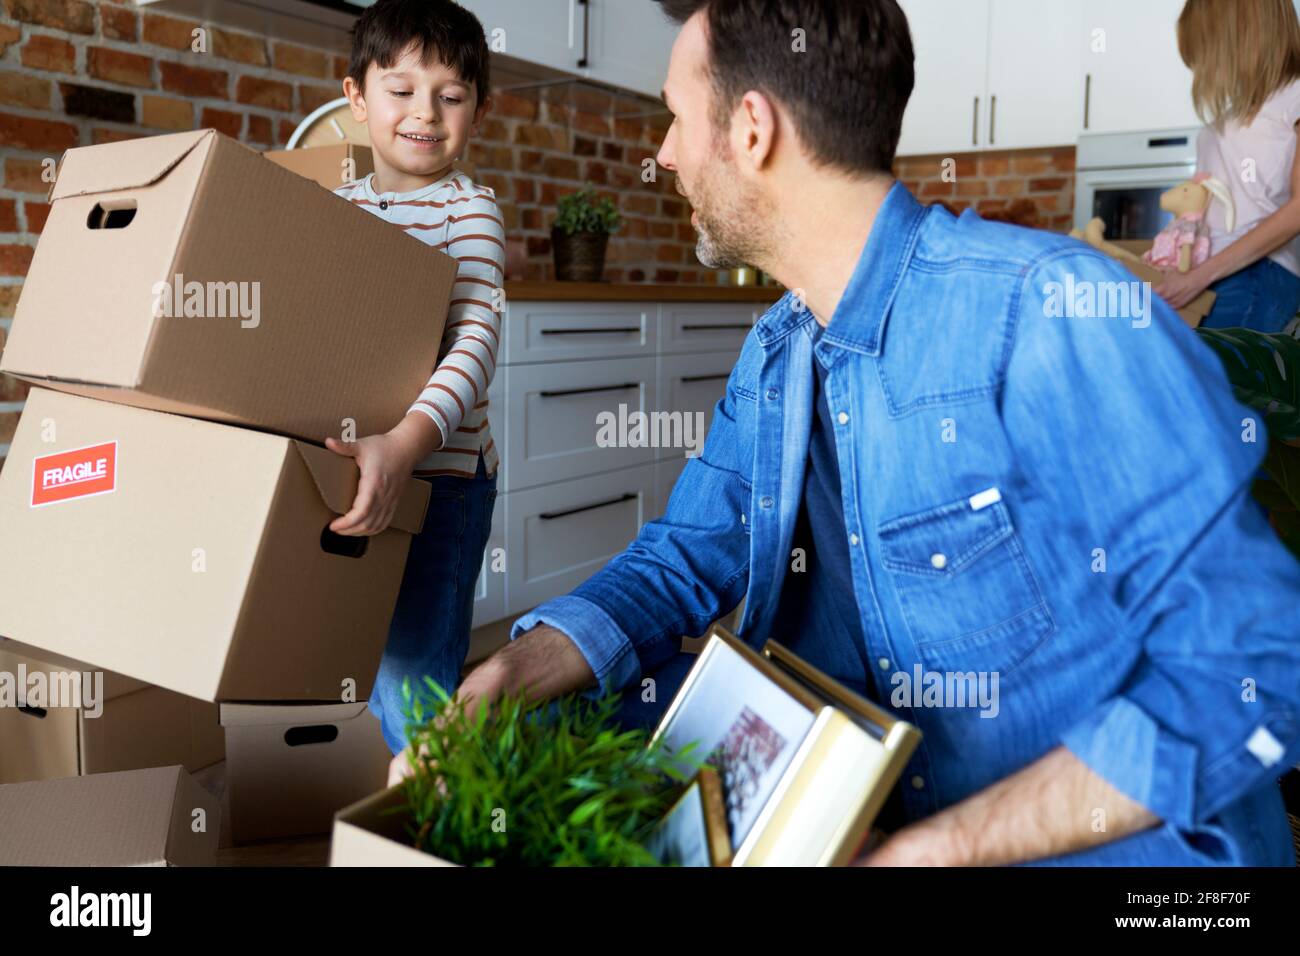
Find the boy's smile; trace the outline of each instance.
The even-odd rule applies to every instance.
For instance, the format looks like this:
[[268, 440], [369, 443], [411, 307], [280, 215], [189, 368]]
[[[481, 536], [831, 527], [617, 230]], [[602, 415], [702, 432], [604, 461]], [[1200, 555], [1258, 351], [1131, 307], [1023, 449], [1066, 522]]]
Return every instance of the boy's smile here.
[[375, 164], [375, 189], [380, 192], [406, 192], [419, 189], [445, 176], [463, 151], [489, 106], [485, 95], [481, 104], [474, 83], [464, 81], [452, 68], [434, 58], [423, 63], [423, 51], [412, 45], [388, 68], [372, 62], [366, 72], [364, 90], [350, 77], [344, 80], [344, 91], [350, 101], [354, 117], [368, 127]]

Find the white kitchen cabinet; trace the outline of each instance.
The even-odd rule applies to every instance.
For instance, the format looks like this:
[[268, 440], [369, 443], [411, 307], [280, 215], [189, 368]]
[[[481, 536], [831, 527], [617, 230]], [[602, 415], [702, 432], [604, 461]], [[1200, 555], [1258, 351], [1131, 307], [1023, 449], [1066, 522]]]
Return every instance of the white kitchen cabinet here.
[[964, 152], [980, 148], [985, 143], [988, 111], [987, 83], [989, 0], [899, 0], [909, 23], [914, 51], [915, 86], [904, 115], [898, 155]]
[[[716, 406], [725, 393], [727, 381], [738, 357], [738, 350], [702, 353], [694, 355], [662, 355], [659, 359], [658, 388], [658, 406], [662, 411], [682, 414], [681, 436], [685, 437], [687, 426], [686, 416], [691, 416], [689, 428], [695, 452], [700, 451], [711, 424]], [[656, 450], [655, 458], [682, 458], [686, 449], [682, 447], [663, 447]], [[701, 416], [702, 428], [697, 429], [694, 425], [696, 412]]]
[[660, 339], [659, 350], [664, 353], [681, 353], [694, 354], [704, 350], [730, 350], [736, 355], [756, 321], [767, 308], [743, 304], [696, 303], [663, 303], [660, 308]]
[[[647, 0], [590, 0], [585, 4], [590, 18], [588, 37], [588, 66], [578, 72], [595, 79], [659, 99], [663, 88], [672, 46], [680, 27], [664, 15], [658, 4]], [[580, 51], [582, 42], [580, 22], [576, 42]]]
[[655, 355], [658, 345], [658, 305], [654, 303], [616, 302], [595, 302], [507, 301], [504, 319], [504, 363], [515, 364]]
[[582, 11], [577, 0], [460, 0], [461, 5], [473, 12], [482, 23], [491, 50], [567, 72], [577, 72], [581, 48]]
[[1183, 63], [1177, 50], [1176, 25], [1184, 0], [1084, 0], [1082, 49], [1083, 71], [1087, 102], [1085, 130], [1090, 133], [1153, 130], [1201, 125], [1191, 104], [1192, 73]]
[[509, 568], [506, 559], [505, 530], [507, 526], [507, 496], [498, 493], [493, 512], [489, 537], [479, 575], [475, 585], [472, 626], [476, 627], [500, 619], [506, 615], [506, 579]]
[[642, 525], [653, 517], [654, 465], [648, 465], [515, 492], [509, 495], [509, 519], [506, 532], [508, 569], [506, 586], [507, 614], [519, 614], [550, 598], [567, 592], [601, 569], [636, 537]]
[[988, 58], [988, 108], [981, 143], [992, 150], [1074, 144], [1082, 125], [1083, 83], [1081, 72], [1083, 8], [1080, 0], [992, 0], [990, 7]]

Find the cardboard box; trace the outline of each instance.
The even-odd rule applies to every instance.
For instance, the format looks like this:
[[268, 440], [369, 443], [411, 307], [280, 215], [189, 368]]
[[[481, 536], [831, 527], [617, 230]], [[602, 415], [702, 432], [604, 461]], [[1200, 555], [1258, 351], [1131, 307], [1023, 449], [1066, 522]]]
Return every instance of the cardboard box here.
[[[1183, 308], [1175, 311], [1192, 328], [1197, 328], [1212, 309], [1217, 294], [1207, 290]], [[1142, 281], [1150, 283], [1153, 289], [1167, 277], [1167, 273], [1141, 262], [1135, 263], [1128, 260], [1116, 259], [1121, 262]], [[1153, 245], [1152, 240], [1114, 240], [1113, 244], [1139, 257]]]
[[267, 152], [263, 155], [273, 162], [332, 191], [352, 181], [363, 179], [374, 171], [373, 154], [368, 146], [344, 142], [338, 144]]
[[372, 795], [342, 810], [336, 815], [332, 835], [329, 866], [336, 867], [431, 867], [458, 865], [415, 849], [407, 841], [402, 814], [391, 812], [404, 803], [399, 785]]
[[334, 815], [344, 807], [384, 786], [392, 756], [383, 739], [379, 723], [364, 702], [322, 705], [267, 704], [261, 705], [222, 703], [220, 717], [227, 736], [226, 787], [229, 805], [231, 835], [235, 843], [329, 832]]
[[0, 785], [0, 866], [201, 866], [214, 864], [220, 820], [219, 804], [179, 766]]
[[[33, 650], [17, 642], [0, 640], [0, 681], [13, 680], [15, 697], [23, 675], [41, 674], [43, 698], [20, 710], [0, 692], [0, 784], [174, 765], [194, 771], [224, 759], [224, 738], [215, 704], [199, 701], [70, 659]], [[79, 684], [50, 674], [88, 675], [96, 672], [103, 677], [78, 677]], [[81, 689], [80, 706], [64, 699], [70, 691], [74, 696]]]
[[29, 394], [0, 482], [0, 634], [202, 700], [340, 700], [348, 691], [365, 700], [378, 668], [412, 535], [422, 526], [429, 483], [411, 478], [404, 488], [392, 527], [373, 537], [342, 537], [328, 531], [329, 522], [352, 507], [358, 474], [354, 460], [308, 444], [259, 432], [36, 389]]
[[400, 421], [435, 367], [457, 268], [455, 260], [375, 216], [321, 190], [249, 149], [209, 129], [68, 150], [51, 193], [52, 206], [27, 275], [0, 363], [0, 370], [38, 384], [95, 398], [257, 428], [321, 443], [353, 421], [358, 437], [386, 431]]

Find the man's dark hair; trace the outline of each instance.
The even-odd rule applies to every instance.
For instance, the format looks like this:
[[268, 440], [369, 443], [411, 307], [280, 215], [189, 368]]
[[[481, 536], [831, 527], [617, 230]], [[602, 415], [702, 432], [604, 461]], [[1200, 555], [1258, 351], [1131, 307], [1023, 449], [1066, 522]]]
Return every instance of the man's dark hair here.
[[392, 67], [412, 43], [416, 44], [426, 64], [436, 59], [455, 71], [463, 82], [475, 84], [478, 106], [489, 92], [489, 51], [482, 25], [474, 14], [450, 0], [380, 0], [361, 14], [352, 30], [353, 40], [348, 74], [364, 93], [364, 79], [371, 62], [382, 68]]
[[[714, 92], [713, 124], [723, 129], [744, 92], [759, 90], [780, 102], [791, 113], [799, 135], [815, 161], [854, 173], [890, 172], [901, 129], [902, 116], [914, 84], [914, 56], [908, 23], [896, 0], [658, 0], [667, 15], [681, 24], [702, 10], [707, 24], [709, 65]], [[796, 52], [796, 30], [802, 30], [804, 52]]]

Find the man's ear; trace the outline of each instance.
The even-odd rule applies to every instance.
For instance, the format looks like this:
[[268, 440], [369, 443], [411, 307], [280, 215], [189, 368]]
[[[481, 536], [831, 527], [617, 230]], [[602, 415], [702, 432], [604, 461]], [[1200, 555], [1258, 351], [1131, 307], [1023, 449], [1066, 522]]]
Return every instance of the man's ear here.
[[739, 143], [733, 142], [733, 150], [743, 154], [752, 169], [760, 169], [772, 161], [778, 118], [777, 111], [771, 99], [761, 91], [751, 90], [744, 94], [732, 118], [734, 127], [738, 127], [736, 134], [739, 138]]
[[353, 117], [358, 123], [366, 124], [366, 106], [362, 92], [351, 76], [343, 78], [343, 92], [349, 102]]

